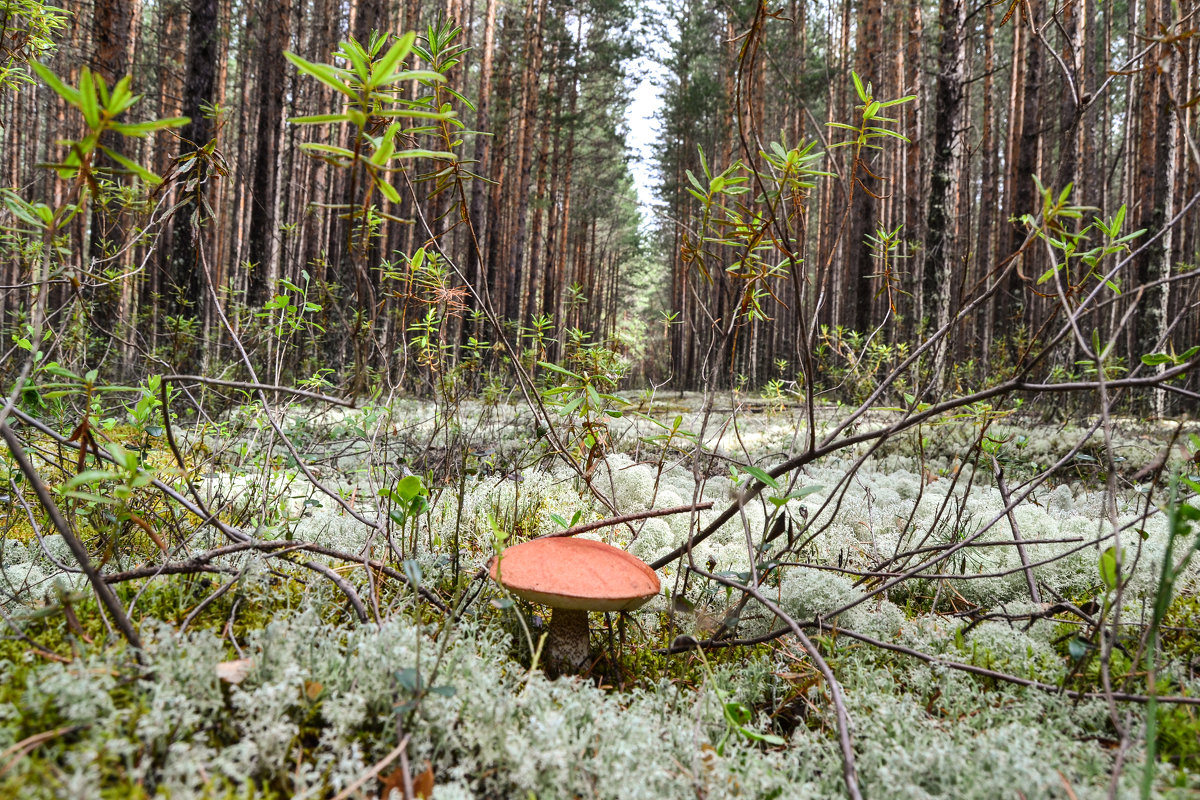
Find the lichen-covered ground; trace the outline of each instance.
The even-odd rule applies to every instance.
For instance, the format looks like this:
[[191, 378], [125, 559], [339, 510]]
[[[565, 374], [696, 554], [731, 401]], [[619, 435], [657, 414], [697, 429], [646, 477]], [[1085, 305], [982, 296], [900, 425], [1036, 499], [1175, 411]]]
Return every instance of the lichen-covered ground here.
[[[439, 798], [825, 798], [845, 795], [828, 685], [792, 636], [741, 646], [667, 653], [695, 640], [754, 638], [781, 626], [765, 608], [675, 562], [661, 569], [663, 595], [626, 617], [592, 615], [594, 666], [587, 676], [550, 679], [528, 667], [545, 610], [510, 600], [476, 574], [503, 536], [511, 543], [579, 521], [713, 500], [712, 510], [654, 518], [589, 533], [651, 562], [669, 552], [750, 485], [750, 468], [767, 469], [806, 447], [809, 424], [799, 409], [760, 403], [733, 415], [728, 401], [707, 415], [692, 398], [670, 399], [608, 423], [606, 453], [578, 451], [608, 510], [575, 472], [549, 453], [532, 418], [505, 406], [463, 406], [453, 415], [416, 401], [335, 414], [300, 409], [280, 418], [291, 442], [329, 493], [315, 489], [253, 411], [234, 411], [209, 427], [178, 430], [197, 490], [224, 521], [266, 541], [309, 543], [386, 562], [441, 598], [453, 611], [441, 612], [399, 581], [359, 564], [306, 554], [338, 572], [370, 606], [370, 622], [358, 622], [337, 585], [269, 550], [248, 549], [210, 560], [221, 571], [157, 576], [114, 584], [144, 642], [137, 654], [109, 632], [62, 539], [21, 505], [35, 501], [7, 464], [2, 607], [8, 631], [0, 642], [0, 797], [377, 797], [409, 775]], [[984, 415], [911, 431], [875, 449], [859, 444], [803, 466], [792, 483], [753, 498], [691, 554], [697, 568], [745, 582], [754, 545], [764, 593], [810, 631], [844, 690], [862, 792], [869, 798], [1136, 798], [1144, 777], [1146, 703], [1105, 699], [1103, 676], [1130, 695], [1200, 696], [1200, 614], [1194, 565], [1180, 576], [1163, 628], [1154, 687], [1148, 687], [1140, 634], [1157, 594], [1169, 536], [1165, 490], [1149, 481], [1172, 427], [1119, 421], [1112, 442], [1115, 493], [1108, 504], [1109, 466], [1099, 433], [1071, 455], [1089, 429], [1008, 418], [989, 423], [987, 449], [977, 451]], [[1200, 706], [1159, 704], [1152, 795], [1190, 798], [1200, 791]], [[110, 574], [162, 560], [139, 525], [104, 525], [105, 506], [77, 505], [72, 511], [91, 550]], [[228, 543], [221, 534], [146, 490], [136, 509], [170, 545], [175, 563]], [[1118, 596], [1098, 566], [1116, 531], [1123, 551], [1118, 635], [1110, 649], [1086, 619], [1112, 621]], [[427, 476], [429, 506], [406, 516], [386, 496], [408, 469]], [[853, 603], [888, 578], [968, 539], [971, 547], [863, 603]], [[182, 485], [160, 438], [141, 451], [161, 480]], [[1033, 488], [1008, 520], [989, 458], [1004, 466], [1009, 498]], [[1035, 603], [1012, 536], [1016, 523], [1042, 600]], [[1164, 462], [1164, 473], [1187, 469], [1186, 430]], [[815, 421], [818, 439], [837, 426], [839, 411], [827, 408]], [[856, 424], [853, 433], [891, 424], [882, 412]], [[867, 643], [851, 634], [925, 654], [925, 660]], [[1071, 454], [1049, 477], [1031, 488], [1025, 483]], [[1174, 562], [1196, 543], [1175, 542]], [[1033, 689], [981, 671], [1038, 683]]]

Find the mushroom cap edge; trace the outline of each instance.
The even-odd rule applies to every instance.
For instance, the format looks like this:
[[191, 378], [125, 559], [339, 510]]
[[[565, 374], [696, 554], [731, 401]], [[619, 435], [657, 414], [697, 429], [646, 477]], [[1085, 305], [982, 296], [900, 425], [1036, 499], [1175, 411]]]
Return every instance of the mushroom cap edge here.
[[489, 575], [516, 596], [555, 608], [595, 611], [629, 611], [638, 608], [659, 592], [660, 584], [657, 574], [646, 564], [624, 550], [594, 540], [563, 537], [552, 537], [532, 540], [507, 548], [489, 561]]

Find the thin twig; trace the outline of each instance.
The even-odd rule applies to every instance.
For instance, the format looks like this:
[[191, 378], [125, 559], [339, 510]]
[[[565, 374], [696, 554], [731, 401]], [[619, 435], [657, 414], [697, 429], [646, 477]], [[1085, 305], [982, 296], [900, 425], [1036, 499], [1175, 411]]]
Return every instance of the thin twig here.
[[[407, 576], [378, 560], [369, 559], [307, 542], [254, 540], [251, 535], [240, 529], [226, 524], [172, 487], [158, 479], [154, 479], [151, 484], [189, 512], [201, 518], [203, 524], [211, 524], [234, 542], [225, 553], [213, 551], [208, 556], [223, 555], [236, 549], [248, 548], [265, 550], [290, 547], [357, 564], [365, 564], [396, 580], [412, 585]], [[52, 429], [24, 413], [19, 408], [13, 408], [13, 415], [46, 435], [65, 448], [78, 449], [79, 443], [69, 441]], [[416, 586], [415, 589], [421, 597], [444, 613], [448, 611], [446, 604], [433, 592], [422, 586]], [[123, 578], [150, 577], [157, 573], [158, 567], [145, 567], [138, 570], [139, 574]], [[109, 462], [116, 461], [106, 450], [100, 450], [100, 458]]]
[[393, 761], [404, 752], [410, 739], [410, 735], [406, 733], [397, 746], [369, 769], [365, 773], [332, 798], [332, 800], [346, 800], [362, 786], [375, 777]]
[[1042, 601], [1037, 585], [1024, 545], [1010, 499], [1010, 494], [1004, 478], [1003, 469], [993, 454], [991, 460], [998, 490], [1005, 507], [1007, 516], [1016, 548], [1023, 567], [1024, 573], [1032, 601], [1040, 605]]
[[851, 721], [845, 706], [843, 690], [820, 651], [794, 619], [761, 593], [756, 587], [739, 583], [723, 576], [702, 571], [692, 566], [692, 570], [698, 574], [743, 592], [753, 597], [784, 623], [800, 642], [803, 648], [827, 682], [834, 710], [839, 746], [841, 750], [844, 783], [851, 800], [862, 800], [862, 794], [859, 788], [851, 732]]
[[354, 400], [348, 400], [293, 387], [213, 378], [196, 375], [163, 375], [162, 382], [193, 382], [227, 387], [251, 391], [266, 391], [292, 395], [302, 397], [324, 403], [350, 408], [355, 408]]
[[70, 725], [32, 735], [12, 745], [0, 753], [0, 760], [14, 753], [16, 754], [0, 768], [0, 778], [4, 775], [26, 755], [44, 742], [75, 731], [83, 726], [77, 725]]
[[573, 536], [579, 534], [602, 528], [624, 524], [644, 519], [684, 513], [691, 513], [711, 509], [714, 504], [711, 500], [697, 504], [690, 504], [661, 509], [654, 509], [626, 514], [574, 526], [565, 530], [542, 535], [538, 539]]
[[312, 560], [297, 563], [324, 576], [336, 585], [346, 596], [353, 607], [360, 622], [365, 623], [369, 621], [366, 610], [360, 598], [354, 588], [341, 576], [327, 566]]
[[121, 604], [96, 568], [92, 564], [86, 549], [60, 511], [26, 454], [22, 443], [15, 435], [7, 423], [0, 424], [0, 432], [19, 468], [34, 491], [52, 523], [66, 542], [89, 581], [100, 602], [113, 617], [119, 630], [130, 645], [140, 651], [142, 646], [138, 635]]

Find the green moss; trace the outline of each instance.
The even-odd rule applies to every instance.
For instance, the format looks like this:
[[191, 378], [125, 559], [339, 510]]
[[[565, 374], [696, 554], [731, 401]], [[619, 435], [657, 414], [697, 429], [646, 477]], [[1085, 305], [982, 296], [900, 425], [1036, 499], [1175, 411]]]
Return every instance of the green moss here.
[[[1157, 723], [1158, 727], [1157, 748], [1160, 757], [1169, 761], [1180, 768], [1192, 772], [1200, 772], [1200, 711], [1195, 706], [1177, 705], [1159, 705], [1157, 712]], [[1163, 692], [1170, 691], [1170, 686], [1166, 685]]]

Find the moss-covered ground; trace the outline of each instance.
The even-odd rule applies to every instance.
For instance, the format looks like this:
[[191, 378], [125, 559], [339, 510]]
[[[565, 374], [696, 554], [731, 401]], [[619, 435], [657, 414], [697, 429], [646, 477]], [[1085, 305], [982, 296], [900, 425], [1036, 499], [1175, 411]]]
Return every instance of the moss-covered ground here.
[[[190, 480], [221, 520], [279, 548], [307, 543], [382, 560], [391, 573], [311, 552], [247, 549], [209, 562], [220, 571], [144, 577], [112, 585], [145, 644], [135, 652], [115, 632], [83, 576], [62, 570], [71, 555], [10, 463], [4, 463], [4, 635], [0, 637], [0, 797], [226, 798], [377, 797], [406, 771], [440, 798], [839, 797], [845, 792], [829, 685], [793, 636], [764, 637], [780, 625], [762, 606], [676, 562], [659, 571], [664, 594], [633, 615], [591, 615], [593, 663], [582, 675], [553, 678], [530, 668], [547, 610], [508, 598], [476, 573], [498, 544], [560, 529], [564, 522], [736, 496], [743, 477], [717, 454], [767, 466], [795, 435], [796, 420], [783, 408], [755, 415], [732, 440], [722, 434], [699, 469], [637, 427], [613, 433], [611, 450], [589, 475], [612, 509], [537, 446], [537, 434], [509, 421], [461, 449], [457, 472], [430, 458], [429, 410], [415, 405], [363, 417], [295, 415], [286, 428], [330, 493], [319, 491], [235, 412], [219, 430], [181, 430]], [[1104, 515], [1105, 479], [1093, 462], [1075, 461], [1035, 489], [1014, 512], [1044, 597], [1034, 604], [1006, 522], [987, 527], [1002, 503], [988, 471], [953, 453], [978, 430], [969, 422], [888, 444], [865, 468], [839, 458], [806, 467], [781, 503], [756, 502], [694, 550], [699, 569], [744, 582], [750, 567], [747, 531], [770, 598], [807, 629], [844, 690], [863, 794], [875, 798], [1136, 797], [1145, 781], [1146, 702], [1107, 700], [1106, 689], [1130, 696], [1200, 697], [1200, 610], [1194, 566], [1181, 575], [1161, 624], [1153, 687], [1146, 668], [1146, 630], [1168, 541], [1161, 489], [1146, 502], [1148, 484], [1125, 480], [1153, 458], [1156, 444], [1142, 429], [1122, 431], [1124, 489], [1115, 502], [1125, 555], [1118, 594], [1100, 565], [1113, 525]], [[94, 560], [107, 574], [192, 557], [230, 542], [144, 482], [119, 498], [114, 490], [133, 475], [98, 477], [85, 489], [110, 500], [70, 495], [71, 454], [40, 438], [40, 466]], [[1155, 710], [1157, 760], [1146, 785], [1153, 797], [1188, 797], [1200, 792], [1200, 707], [1167, 701]], [[591, 533], [652, 561], [696, 529], [685, 513]], [[1071, 445], [1070, 432], [1029, 430], [1006, 439], [1002, 452], [1012, 484], [1039, 473]], [[112, 433], [139, 453], [139, 471], [183, 489], [183, 475], [163, 441], [132, 431]], [[978, 544], [875, 597], [860, 599], [890, 576], [968, 538]], [[398, 507], [396, 458], [424, 470], [425, 503]], [[370, 609], [367, 623], [358, 621], [344, 591], [301, 562], [312, 559], [341, 576]], [[419, 583], [450, 610], [423, 601], [397, 575]], [[886, 650], [853, 637], [855, 632], [893, 646]]]

